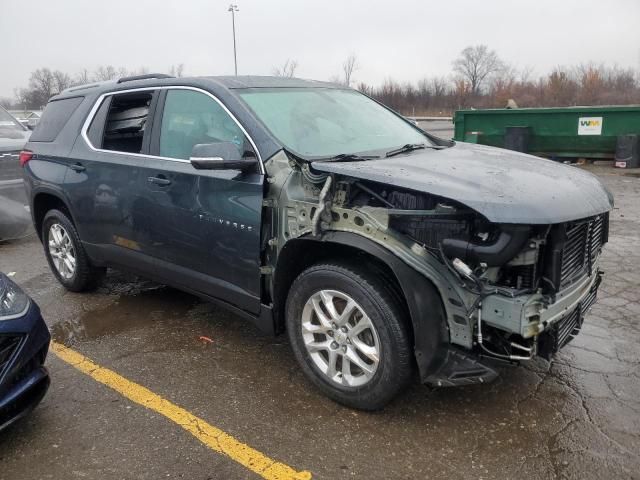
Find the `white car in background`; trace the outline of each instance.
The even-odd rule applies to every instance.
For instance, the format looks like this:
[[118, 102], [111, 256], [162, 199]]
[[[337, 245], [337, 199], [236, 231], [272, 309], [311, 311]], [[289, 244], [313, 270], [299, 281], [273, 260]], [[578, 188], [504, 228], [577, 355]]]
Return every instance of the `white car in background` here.
[[4, 108], [0, 107], [0, 241], [21, 237], [31, 228], [30, 214], [26, 206], [27, 202], [22, 179], [22, 171], [19, 161], [19, 154], [30, 136], [31, 131], [23, 125]]

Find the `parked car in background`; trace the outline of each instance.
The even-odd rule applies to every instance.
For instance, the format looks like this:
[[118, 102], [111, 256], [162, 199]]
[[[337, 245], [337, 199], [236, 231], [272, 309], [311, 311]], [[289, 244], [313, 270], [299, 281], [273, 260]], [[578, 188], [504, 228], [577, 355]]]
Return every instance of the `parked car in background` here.
[[552, 356], [578, 333], [600, 285], [599, 255], [607, 239], [612, 196], [596, 177], [585, 171], [516, 152], [438, 139], [364, 94], [341, 85], [277, 77], [172, 78], [162, 75], [148, 75], [72, 88], [51, 99], [21, 158], [34, 223], [53, 273], [68, 290], [81, 291], [96, 286], [108, 266], [130, 270], [223, 304], [270, 333], [286, 331], [301, 369], [324, 393], [343, 404], [362, 409], [381, 408], [412, 380], [416, 368], [422, 381], [437, 387], [489, 382], [498, 375], [486, 358], [515, 361]]
[[42, 115], [42, 111], [38, 110], [12, 110], [8, 112], [10, 113], [24, 126], [32, 130], [33, 130], [38, 123]]
[[26, 233], [30, 227], [30, 215], [26, 207], [27, 203], [19, 160], [19, 154], [31, 134], [29, 130], [4, 109], [0, 106], [0, 241], [8, 239], [18, 238]]
[[24, 293], [21, 288], [5, 275], [0, 272], [0, 431], [26, 415], [37, 406], [47, 392], [50, 382], [48, 372], [44, 365], [50, 343], [50, 333], [41, 315], [38, 305]]

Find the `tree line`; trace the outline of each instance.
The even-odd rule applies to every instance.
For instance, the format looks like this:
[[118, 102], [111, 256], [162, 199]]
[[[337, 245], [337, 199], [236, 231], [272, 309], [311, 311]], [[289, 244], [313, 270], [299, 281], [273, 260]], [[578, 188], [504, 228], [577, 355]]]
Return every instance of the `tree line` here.
[[[497, 52], [484, 45], [466, 47], [452, 63], [452, 69], [450, 75], [425, 77], [416, 82], [398, 82], [390, 77], [377, 87], [357, 78], [361, 63], [355, 52], [348, 55], [341, 66], [339, 74], [329, 77], [330, 81], [354, 87], [405, 115], [426, 116], [451, 115], [456, 109], [467, 108], [538, 107], [559, 107], [581, 105], [617, 105], [640, 104], [640, 73], [631, 68], [589, 63], [570, 66], [559, 66], [544, 74], [536, 76], [531, 68], [518, 69], [502, 59]], [[42, 107], [51, 96], [70, 86], [132, 75], [147, 73], [149, 69], [143, 68], [131, 71], [110, 66], [101, 66], [91, 73], [85, 70], [73, 76], [60, 71], [42, 68], [32, 72], [27, 87], [15, 90], [15, 99], [0, 99], [0, 103], [6, 107], [34, 109]], [[272, 72], [276, 76], [295, 77], [300, 65], [295, 59], [287, 59], [283, 64], [273, 67]], [[184, 65], [173, 65], [168, 70], [173, 76], [183, 76]]]
[[[517, 69], [499, 57], [496, 51], [484, 45], [466, 47], [452, 63], [452, 71], [449, 75], [425, 77], [417, 82], [399, 82], [389, 78], [377, 87], [362, 81], [355, 81], [354, 75], [361, 66], [357, 57], [353, 52], [343, 61], [340, 74], [330, 77], [330, 81], [354, 87], [405, 115], [424, 116], [450, 116], [456, 109], [475, 108], [560, 107], [582, 105], [617, 105], [640, 104], [640, 73], [633, 69], [590, 63], [571, 66], [558, 66], [549, 73], [535, 77], [531, 68]], [[295, 59], [287, 59], [282, 66], [274, 67], [273, 75], [294, 77], [299, 65]]]
[[[92, 71], [85, 69], [73, 75], [59, 70], [54, 70], [44, 67], [31, 72], [27, 87], [14, 89], [14, 98], [0, 98], [0, 104], [8, 109], [15, 109], [38, 110], [43, 108], [51, 97], [71, 87], [102, 81], [113, 80], [124, 77], [149, 73], [149, 69], [145, 67], [131, 70], [122, 67], [118, 68], [107, 64]], [[182, 76], [184, 71], [184, 64], [172, 65], [168, 68], [169, 74], [178, 77]]]
[[466, 47], [452, 63], [452, 73], [448, 76], [427, 77], [415, 83], [400, 83], [388, 78], [382, 85], [375, 87], [362, 82], [357, 83], [358, 89], [387, 105], [406, 115], [450, 115], [457, 109], [469, 108], [564, 107], [568, 106], [640, 104], [640, 73], [631, 68], [589, 63], [572, 66], [558, 66], [549, 73], [536, 77], [531, 68], [517, 69], [500, 58], [496, 52], [483, 45]]

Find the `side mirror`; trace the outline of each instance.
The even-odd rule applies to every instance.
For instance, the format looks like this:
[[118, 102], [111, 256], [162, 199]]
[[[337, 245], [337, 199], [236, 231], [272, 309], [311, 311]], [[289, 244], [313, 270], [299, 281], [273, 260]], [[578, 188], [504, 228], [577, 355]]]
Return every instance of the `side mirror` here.
[[201, 170], [220, 170], [227, 169], [240, 170], [244, 171], [256, 165], [258, 161], [256, 157], [250, 158], [242, 158], [236, 145], [231, 142], [219, 142], [208, 144], [195, 144], [190, 157], [190, 161], [194, 168]]

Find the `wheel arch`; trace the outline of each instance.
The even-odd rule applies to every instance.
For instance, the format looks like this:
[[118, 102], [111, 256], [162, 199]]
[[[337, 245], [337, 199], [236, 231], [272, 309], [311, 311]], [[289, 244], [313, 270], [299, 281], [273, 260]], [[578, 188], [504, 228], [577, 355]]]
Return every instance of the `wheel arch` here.
[[440, 293], [434, 284], [428, 279], [405, 263], [384, 247], [362, 236], [347, 232], [328, 232], [320, 239], [308, 236], [302, 237], [288, 241], [279, 254], [272, 284], [272, 295], [274, 306], [274, 317], [276, 332], [284, 330], [284, 307], [288, 291], [292, 283], [301, 272], [310, 266], [325, 261], [341, 261], [365, 265], [377, 273], [385, 275], [397, 294], [410, 320], [415, 359], [422, 379], [436, 369], [444, 359], [449, 341], [445, 309]]
[[33, 198], [31, 209], [35, 229], [40, 240], [42, 240], [42, 222], [47, 212], [53, 209], [58, 209], [64, 212], [75, 226], [76, 225], [67, 202], [59, 194], [46, 190], [42, 190], [37, 192], [36, 192]]

